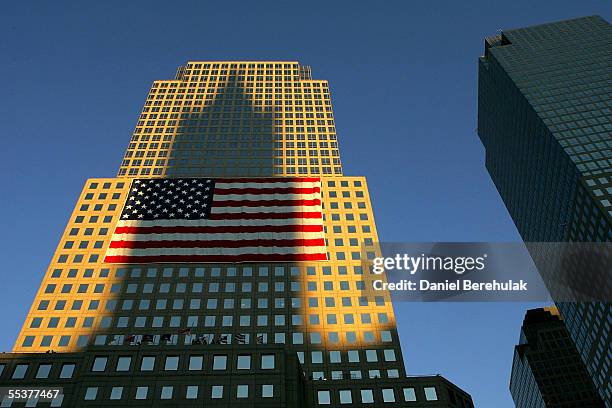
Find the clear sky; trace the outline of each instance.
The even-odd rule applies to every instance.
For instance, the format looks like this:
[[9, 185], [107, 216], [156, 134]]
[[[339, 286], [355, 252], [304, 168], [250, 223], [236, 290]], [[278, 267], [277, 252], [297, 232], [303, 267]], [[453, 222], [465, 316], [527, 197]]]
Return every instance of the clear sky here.
[[[507, 1], [327, 1], [323, 2], [203, 1], [3, 2], [0, 6], [0, 124], [2, 143], [0, 217], [2, 268], [0, 272], [0, 350], [10, 350], [86, 177], [114, 177], [153, 79], [172, 79], [177, 66], [191, 59], [295, 59], [312, 66], [314, 77], [329, 79], [345, 174], [367, 176], [382, 241], [514, 241], [520, 238], [484, 167], [484, 151], [476, 133], [477, 58], [482, 54], [484, 37], [508, 29], [599, 13], [610, 22], [612, 10], [609, 0]], [[397, 321], [409, 374], [442, 374], [472, 394], [477, 407], [513, 407], [507, 388], [512, 356], [525, 310], [535, 304], [503, 303], [406, 303], [396, 305]]]

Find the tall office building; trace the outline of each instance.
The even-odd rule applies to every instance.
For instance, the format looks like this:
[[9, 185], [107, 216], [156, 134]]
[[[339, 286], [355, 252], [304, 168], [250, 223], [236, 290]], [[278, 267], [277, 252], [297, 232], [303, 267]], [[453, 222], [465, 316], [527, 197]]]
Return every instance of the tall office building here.
[[[343, 176], [328, 82], [312, 78], [310, 68], [291, 61], [193, 61], [178, 69], [175, 79], [154, 81], [116, 177], [87, 179], [11, 354], [0, 355], [0, 384], [63, 386], [63, 398], [56, 399], [51, 406], [202, 406], [221, 407], [396, 406], [473, 407], [471, 397], [438, 375], [407, 378], [389, 294], [364, 290], [369, 273], [366, 260], [378, 254], [378, 238], [365, 177]], [[6, 398], [0, 406], [15, 406]]]
[[603, 406], [601, 398], [597, 392], [583, 362], [560, 317], [557, 308], [549, 308], [528, 310], [525, 316], [521, 330], [519, 344], [515, 347], [510, 384], [510, 390], [517, 408], [577, 407], [588, 408], [599, 408]]
[[[529, 242], [583, 242], [610, 243], [612, 236], [612, 118], [610, 107], [612, 100], [612, 28], [603, 18], [594, 16], [520, 29], [506, 30], [497, 36], [486, 39], [484, 56], [479, 59], [478, 132], [486, 150], [486, 166], [524, 241]], [[562, 302], [568, 298], [558, 296], [557, 304], [569, 332], [599, 392], [608, 406], [612, 406], [612, 337], [611, 333], [612, 307], [609, 301], [589, 302]], [[609, 271], [594, 277], [584, 278], [580, 275], [584, 270], [576, 270], [573, 279], [589, 288], [597, 288], [598, 294], [609, 295], [611, 282]], [[540, 263], [538, 267], [544, 271], [547, 266]]]

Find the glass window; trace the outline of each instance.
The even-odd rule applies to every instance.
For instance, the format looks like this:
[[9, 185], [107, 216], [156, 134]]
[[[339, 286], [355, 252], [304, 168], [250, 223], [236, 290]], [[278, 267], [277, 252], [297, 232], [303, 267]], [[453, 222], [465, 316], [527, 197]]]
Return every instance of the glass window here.
[[130, 369], [131, 361], [131, 357], [127, 356], [122, 356], [118, 358], [117, 363], [116, 371], [129, 371]]
[[37, 379], [41, 379], [48, 378], [52, 365], [50, 364], [40, 364], [38, 367], [38, 372], [37, 370], [36, 377]]
[[371, 389], [362, 389], [360, 390], [361, 396], [361, 402], [364, 403], [374, 403], [373, 390]]
[[395, 402], [395, 397], [394, 390], [391, 388], [383, 388], [382, 390], [383, 402]]
[[274, 387], [273, 385], [265, 384], [267, 385], [262, 385], [262, 397], [265, 398], [270, 398], [274, 397]]
[[86, 390], [84, 400], [90, 401], [96, 399], [98, 390], [98, 387], [88, 387]]
[[391, 362], [396, 361], [395, 351], [392, 349], [385, 349], [384, 351], [384, 355], [385, 361], [387, 361]]
[[95, 357], [92, 367], [91, 371], [94, 372], [102, 372], [105, 370], [108, 359], [107, 357], [103, 357], [97, 356], [99, 357]]
[[227, 367], [227, 356], [225, 355], [215, 355], [213, 358], [213, 370], [225, 370]]
[[236, 397], [239, 398], [248, 398], [249, 394], [249, 386], [247, 385], [239, 385], [237, 386], [237, 390]]
[[198, 370], [202, 370], [203, 368], [203, 356], [190, 356], [189, 361], [189, 370], [193, 371]]
[[437, 393], [435, 387], [424, 387], [426, 401], [437, 401], [438, 399]]
[[274, 354], [270, 354], [268, 355], [262, 355], [261, 358], [261, 368], [264, 369], [274, 369], [275, 367], [275, 356]]
[[153, 356], [144, 356], [142, 359], [140, 371], [153, 371], [155, 363], [155, 357]]
[[223, 385], [213, 385], [211, 389], [211, 398], [214, 399], [219, 399], [223, 398]]
[[117, 386], [116, 387], [112, 387], [111, 391], [110, 400], [120, 400], [122, 397], [123, 391], [123, 387]]
[[198, 394], [199, 388], [197, 385], [191, 385], [186, 387], [186, 393], [185, 398], [188, 399], [196, 399], [198, 398]]
[[408, 402], [413, 401], [417, 401], [415, 390], [413, 387], [406, 387], [408, 388], [403, 388], [404, 398], [404, 400]]
[[50, 407], [61, 407], [63, 402], [64, 396], [63, 394], [60, 394], [50, 402]]
[[135, 398], [137, 400], [143, 400], [147, 398], [148, 391], [148, 387], [146, 386], [140, 386], [138, 387], [137, 388]]
[[59, 378], [61, 379], [65, 379], [72, 378], [73, 374], [74, 374], [75, 364], [69, 363], [63, 365], [60, 374]]
[[172, 399], [173, 391], [173, 386], [163, 386], [161, 392], [160, 400], [161, 399], [163, 400]]
[[352, 404], [352, 394], [351, 390], [340, 390], [339, 393], [340, 400], [340, 404]]
[[251, 368], [251, 356], [249, 355], [239, 355], [237, 358], [237, 369], [247, 370]]
[[169, 371], [174, 371], [178, 370], [179, 361], [179, 357], [177, 356], [167, 356], [165, 360], [164, 370]]
[[321, 405], [330, 405], [331, 403], [330, 391], [328, 390], [320, 390], [317, 392], [317, 396], [318, 404]]

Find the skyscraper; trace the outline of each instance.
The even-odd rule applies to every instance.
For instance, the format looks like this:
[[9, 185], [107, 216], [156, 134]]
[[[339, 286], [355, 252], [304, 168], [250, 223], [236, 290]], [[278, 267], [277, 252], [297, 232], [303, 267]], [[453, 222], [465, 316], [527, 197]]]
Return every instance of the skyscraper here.
[[[376, 255], [378, 238], [365, 177], [343, 176], [328, 83], [312, 78], [310, 68], [291, 61], [193, 61], [178, 69], [175, 79], [154, 81], [116, 177], [87, 179], [11, 354], [0, 356], [0, 383], [6, 385], [50, 385], [63, 387], [63, 398], [55, 399], [51, 406], [117, 406], [140, 405], [301, 407], [364, 404], [395, 406], [473, 407], [470, 396], [439, 376], [407, 377], [388, 292], [371, 293], [365, 290], [366, 260]], [[7, 398], [1, 406], [12, 406]]]
[[510, 384], [510, 390], [517, 408], [575, 407], [592, 408], [598, 408], [603, 406], [603, 402], [596, 390], [583, 362], [562, 321], [556, 308], [528, 309], [521, 329], [519, 345], [515, 347]]
[[[585, 242], [608, 243], [612, 240], [612, 117], [610, 109], [612, 98], [611, 74], [612, 30], [607, 22], [598, 15], [520, 29], [508, 30], [485, 40], [485, 51], [479, 62], [478, 133], [486, 150], [486, 166], [524, 241], [529, 242]], [[565, 324], [598, 390], [608, 406], [612, 406], [612, 338], [611, 333], [612, 307], [609, 300], [598, 302], [556, 302]], [[610, 276], [608, 272], [596, 281], [582, 282], [589, 287], [599, 289], [605, 294], [610, 294]], [[578, 270], [575, 275], [578, 281], [582, 278]], [[539, 264], [541, 271], [547, 266]]]

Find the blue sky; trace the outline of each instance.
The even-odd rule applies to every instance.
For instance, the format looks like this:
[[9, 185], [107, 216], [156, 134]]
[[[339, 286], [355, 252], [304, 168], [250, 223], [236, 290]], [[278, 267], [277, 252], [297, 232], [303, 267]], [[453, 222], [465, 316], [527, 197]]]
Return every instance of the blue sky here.
[[[598, 13], [610, 21], [612, 8], [605, 0], [561, 1], [517, 1], [477, 0], [468, 2], [442, 1], [386, 1], [268, 2], [209, 2], [205, 1], [163, 2], [4, 2], [0, 8], [1, 91], [0, 111], [3, 158], [0, 162], [3, 185], [0, 221], [3, 265], [0, 289], [0, 351], [10, 349], [86, 177], [114, 177], [152, 80], [172, 78], [177, 66], [190, 59], [296, 59], [313, 67], [313, 75], [330, 81], [345, 175], [367, 175], [382, 241], [512, 241], [520, 239], [484, 167], [484, 152], [476, 133], [477, 58], [483, 51], [483, 38], [502, 30]], [[505, 303], [406, 303], [395, 305], [407, 368], [410, 374], [442, 374], [471, 393], [478, 407], [513, 407], [507, 388], [512, 355], [525, 309], [535, 304]]]

